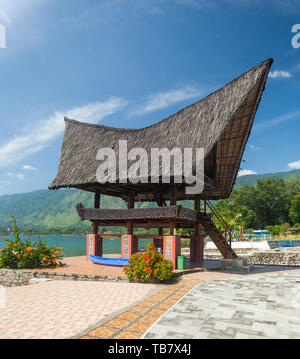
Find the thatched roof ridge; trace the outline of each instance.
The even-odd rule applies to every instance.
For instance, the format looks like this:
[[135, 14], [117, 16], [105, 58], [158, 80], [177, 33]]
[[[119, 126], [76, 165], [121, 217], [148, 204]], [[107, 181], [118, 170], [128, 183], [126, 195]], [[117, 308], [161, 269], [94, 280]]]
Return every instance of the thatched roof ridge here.
[[[136, 189], [140, 194], [137, 199], [146, 200], [154, 199], [151, 190], [144, 186], [130, 184], [130, 186], [116, 184], [107, 186], [97, 183], [96, 176], [96, 171], [98, 164], [96, 160], [96, 153], [100, 147], [108, 147], [118, 150], [118, 140], [128, 140], [128, 150], [134, 147], [142, 147], [150, 152], [151, 147], [168, 148], [204, 147], [206, 159], [205, 173], [216, 180], [217, 185], [215, 189], [206, 189], [203, 194], [203, 198], [224, 198], [229, 195], [238, 171], [243, 152], [252, 126], [253, 121], [265, 84], [267, 76], [273, 60], [268, 59], [232, 81], [222, 88], [171, 116], [153, 125], [138, 129], [123, 129], [79, 122], [65, 118], [66, 126], [59, 167], [57, 175], [48, 188], [55, 189], [66, 187], [71, 187], [120, 196], [124, 198], [129, 189]], [[165, 188], [162, 192], [163, 198], [168, 199]], [[187, 198], [183, 194], [180, 198]]]

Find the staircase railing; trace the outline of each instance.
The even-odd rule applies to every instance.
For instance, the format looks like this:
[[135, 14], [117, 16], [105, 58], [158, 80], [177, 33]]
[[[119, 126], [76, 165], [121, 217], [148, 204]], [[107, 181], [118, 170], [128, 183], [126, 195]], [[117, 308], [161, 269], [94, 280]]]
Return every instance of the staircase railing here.
[[232, 237], [233, 231], [229, 224], [226, 222], [219, 212], [213, 205], [210, 201], [206, 200], [204, 202], [204, 208], [205, 214], [207, 211], [207, 207], [209, 208], [211, 212], [215, 217], [219, 223], [220, 223], [224, 230], [225, 236], [225, 237], [226, 242], [228, 237], [229, 241], [230, 249], [231, 247]]

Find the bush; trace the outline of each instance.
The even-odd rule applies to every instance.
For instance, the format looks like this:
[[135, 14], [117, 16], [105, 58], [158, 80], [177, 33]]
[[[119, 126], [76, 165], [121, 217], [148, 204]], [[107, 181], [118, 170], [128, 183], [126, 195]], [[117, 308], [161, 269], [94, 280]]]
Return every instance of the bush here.
[[132, 255], [129, 260], [129, 266], [124, 267], [124, 271], [127, 277], [130, 281], [134, 280], [145, 281], [148, 279], [157, 279], [161, 281], [165, 281], [171, 279], [173, 271], [173, 263], [168, 260], [164, 260], [162, 254], [158, 253], [153, 243], [149, 242], [147, 250], [143, 253], [137, 253]]
[[30, 269], [45, 266], [57, 267], [64, 264], [62, 262], [63, 256], [62, 252], [63, 248], [57, 248], [56, 246], [48, 247], [47, 245], [47, 241], [42, 241], [39, 239], [31, 242], [29, 232], [24, 240], [22, 239], [14, 217], [11, 217], [13, 222], [13, 234], [15, 238], [14, 240], [10, 240], [7, 238], [3, 238], [7, 243], [6, 247], [0, 251], [0, 268], [23, 269]]
[[280, 233], [286, 233], [288, 232], [290, 227], [289, 223], [285, 223], [281, 225], [280, 226]]

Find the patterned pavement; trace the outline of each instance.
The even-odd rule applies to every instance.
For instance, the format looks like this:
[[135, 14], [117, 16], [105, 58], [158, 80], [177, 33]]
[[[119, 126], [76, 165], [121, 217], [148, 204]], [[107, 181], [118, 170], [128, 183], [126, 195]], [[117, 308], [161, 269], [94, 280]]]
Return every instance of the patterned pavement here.
[[122, 313], [116, 315], [112, 315], [110, 319], [99, 322], [95, 326], [77, 335], [76, 338], [87, 339], [140, 339], [146, 331], [175, 304], [193, 288], [200, 283], [207, 282], [205, 281], [235, 276], [232, 274], [228, 274], [216, 272], [202, 272], [198, 273], [189, 274], [181, 278], [174, 283], [162, 286], [162, 290], [154, 294], [147, 299], [130, 308]]
[[83, 330], [114, 312], [143, 299], [146, 296], [150, 295], [160, 287], [152, 284], [103, 282], [65, 281], [48, 281], [27, 286], [10, 288], [6, 288], [6, 305], [4, 309], [0, 309], [0, 339], [21, 338], [68, 338]]
[[283, 267], [265, 267], [256, 267], [255, 274], [242, 275], [208, 271], [188, 274], [173, 280], [170, 284], [162, 285], [114, 282], [66, 281], [50, 281], [22, 287], [6, 288], [6, 307], [0, 310], [0, 338], [68, 338], [97, 339], [178, 338], [206, 338], [287, 337], [291, 338], [300, 337], [300, 319], [299, 294], [300, 270], [293, 270]]
[[291, 271], [286, 273], [248, 276], [240, 276], [233, 278], [212, 281], [197, 286], [186, 296], [170, 310], [145, 334], [144, 338], [149, 339], [165, 338], [170, 339], [234, 339], [272, 338], [281, 339], [300, 339], [300, 271]]

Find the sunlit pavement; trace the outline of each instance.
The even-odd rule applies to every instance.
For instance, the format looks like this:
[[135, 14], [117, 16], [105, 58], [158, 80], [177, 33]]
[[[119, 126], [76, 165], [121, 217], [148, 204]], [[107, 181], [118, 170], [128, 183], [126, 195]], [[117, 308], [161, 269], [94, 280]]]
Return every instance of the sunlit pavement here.
[[174, 306], [153, 326], [149, 329], [144, 338], [148, 339], [167, 338], [177, 339], [192, 338], [281, 338], [300, 338], [300, 271], [291, 271], [274, 274], [241, 276], [219, 280], [211, 281], [198, 285], [178, 303]]

